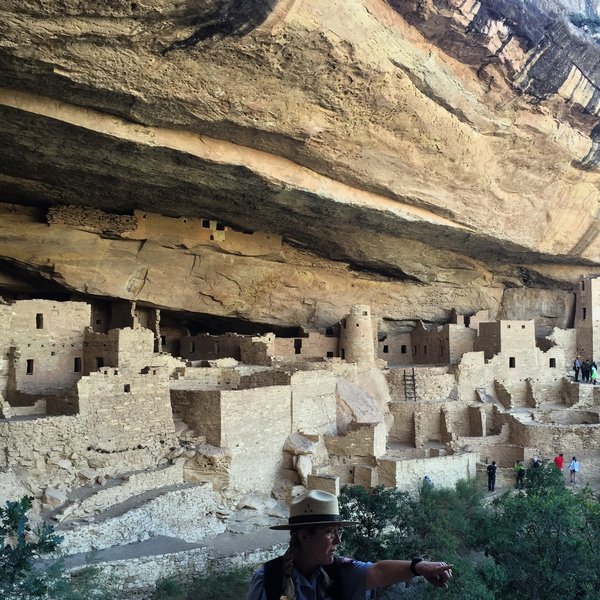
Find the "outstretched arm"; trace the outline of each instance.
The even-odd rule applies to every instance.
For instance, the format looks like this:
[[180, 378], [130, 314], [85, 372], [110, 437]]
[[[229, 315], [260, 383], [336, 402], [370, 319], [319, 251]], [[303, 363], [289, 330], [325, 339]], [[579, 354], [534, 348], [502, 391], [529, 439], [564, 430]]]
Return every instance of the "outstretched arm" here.
[[[366, 584], [367, 589], [382, 587], [409, 580], [415, 575], [410, 570], [411, 561], [401, 560], [384, 560], [371, 565], [367, 571]], [[447, 583], [452, 576], [452, 566], [444, 562], [437, 562], [421, 561], [415, 565], [415, 570], [419, 576], [423, 576], [429, 583], [441, 588], [447, 587]]]

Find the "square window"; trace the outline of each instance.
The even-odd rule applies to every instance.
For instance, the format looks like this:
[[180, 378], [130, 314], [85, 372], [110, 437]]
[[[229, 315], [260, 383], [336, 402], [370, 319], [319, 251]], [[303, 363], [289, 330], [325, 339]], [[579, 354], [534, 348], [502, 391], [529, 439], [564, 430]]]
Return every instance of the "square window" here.
[[515, 357], [509, 357], [509, 368], [516, 368], [516, 361]]
[[549, 367], [552, 368], [556, 368], [556, 359], [554, 358], [550, 358], [549, 361]]

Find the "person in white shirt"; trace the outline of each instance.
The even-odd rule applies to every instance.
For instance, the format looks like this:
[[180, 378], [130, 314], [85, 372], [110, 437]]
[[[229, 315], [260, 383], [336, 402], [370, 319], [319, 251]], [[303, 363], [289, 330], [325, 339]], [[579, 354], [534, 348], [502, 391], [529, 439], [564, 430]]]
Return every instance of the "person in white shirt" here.
[[573, 456], [572, 460], [569, 465], [570, 481], [571, 483], [576, 484], [577, 476], [580, 470], [580, 464], [577, 460], [575, 456]]

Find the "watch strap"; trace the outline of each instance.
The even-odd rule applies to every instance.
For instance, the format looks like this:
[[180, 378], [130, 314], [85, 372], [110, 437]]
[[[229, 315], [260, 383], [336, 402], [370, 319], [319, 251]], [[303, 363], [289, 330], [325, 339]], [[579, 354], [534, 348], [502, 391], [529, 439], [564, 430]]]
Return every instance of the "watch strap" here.
[[419, 557], [414, 557], [411, 562], [410, 565], [410, 569], [411, 573], [415, 576], [420, 576], [416, 569], [416, 565], [423, 561], [423, 558]]

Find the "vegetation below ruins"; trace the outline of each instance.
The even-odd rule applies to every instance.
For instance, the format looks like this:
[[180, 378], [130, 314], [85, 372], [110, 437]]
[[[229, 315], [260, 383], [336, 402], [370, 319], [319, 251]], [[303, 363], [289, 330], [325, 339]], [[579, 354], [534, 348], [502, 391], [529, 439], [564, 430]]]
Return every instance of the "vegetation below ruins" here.
[[223, 572], [210, 572], [206, 576], [196, 578], [186, 586], [173, 578], [160, 579], [151, 600], [238, 600], [245, 597], [253, 570], [248, 567], [230, 569]]
[[377, 488], [371, 491], [357, 487], [344, 487], [340, 498], [343, 517], [361, 522], [357, 528], [344, 531], [342, 552], [365, 561], [420, 555], [439, 557], [454, 564], [455, 577], [448, 590], [438, 591], [429, 586], [410, 586], [410, 597], [414, 599], [431, 598], [486, 600], [509, 598], [516, 600], [540, 600], [595, 599], [600, 588], [600, 501], [589, 488], [573, 492], [565, 486], [561, 473], [549, 464], [528, 472], [525, 492], [509, 493], [499, 496], [486, 507], [483, 493], [475, 483], [459, 482], [455, 490], [424, 487], [416, 499], [394, 489]]
[[[379, 487], [370, 490], [357, 486], [343, 488], [340, 497], [340, 510], [343, 518], [360, 522], [356, 528], [345, 528], [340, 553], [367, 561], [413, 556], [442, 557], [454, 565], [454, 579], [447, 590], [437, 590], [417, 580], [400, 593], [403, 599], [422, 600], [432, 598], [482, 600], [509, 598], [513, 600], [595, 600], [600, 586], [600, 501], [588, 487], [574, 492], [565, 485], [561, 473], [549, 464], [528, 472], [525, 491], [504, 494], [487, 503], [483, 492], [477, 483], [461, 481], [452, 489], [423, 488], [418, 499], [398, 490]], [[172, 579], [162, 580], [158, 585], [153, 600], [240, 600], [249, 585], [249, 570], [237, 569], [226, 573], [214, 573], [185, 586]], [[377, 599], [389, 599], [396, 597], [393, 590], [378, 591]]]
[[110, 600], [115, 597], [111, 591], [109, 583], [102, 580], [99, 572], [92, 568], [87, 567], [77, 573], [77, 577], [72, 577], [66, 570], [61, 561], [53, 561], [43, 566], [39, 561], [42, 556], [55, 551], [63, 539], [54, 533], [52, 527], [45, 524], [33, 532], [28, 519], [28, 513], [32, 506], [32, 499], [26, 496], [15, 502], [8, 501], [0, 511], [0, 597], [4, 600]]

